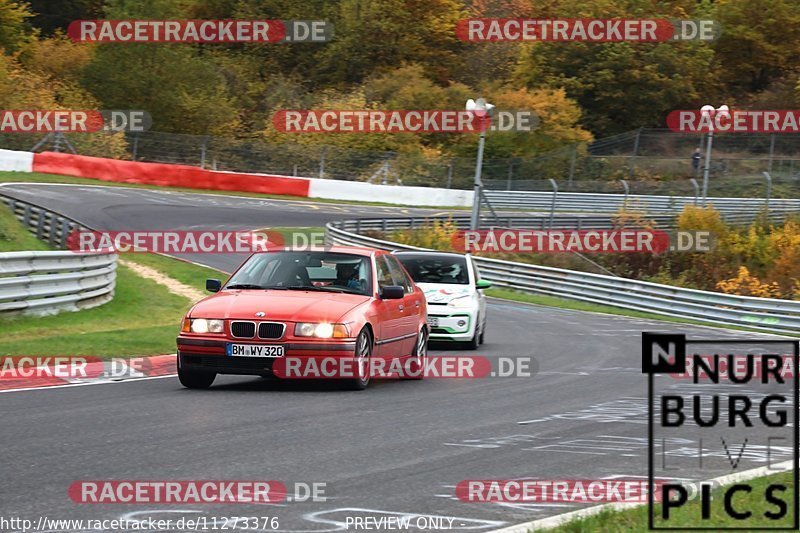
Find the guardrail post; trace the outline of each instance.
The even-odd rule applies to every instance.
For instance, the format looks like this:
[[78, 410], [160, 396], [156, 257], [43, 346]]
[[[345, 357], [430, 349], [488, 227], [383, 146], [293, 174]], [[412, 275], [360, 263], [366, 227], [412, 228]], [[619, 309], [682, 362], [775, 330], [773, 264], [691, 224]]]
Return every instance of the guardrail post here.
[[68, 248], [68, 238], [70, 230], [69, 221], [66, 219], [62, 219], [61, 224], [61, 240], [60, 244], [62, 248]]
[[553, 194], [552, 198], [550, 214], [549, 223], [549, 228], [552, 228], [554, 219], [554, 215], [556, 206], [558, 191], [558, 187], [557, 183], [554, 179], [550, 178], [549, 181], [553, 189]]
[[382, 231], [385, 232], [387, 231], [387, 218], [386, 220], [385, 218], [381, 220], [382, 226]]
[[358, 234], [362, 233], [361, 232], [361, 219], [356, 219], [356, 222], [355, 231]]
[[766, 213], [769, 217], [771, 195], [772, 189], [772, 180], [771, 176], [769, 172], [762, 172], [766, 180], [766, 196], [765, 201]]
[[48, 211], [49, 216], [50, 228], [48, 238], [48, 242], [53, 245], [56, 245], [57, 225], [58, 218]]
[[24, 204], [23, 211], [23, 224], [26, 228], [30, 229], [31, 227], [31, 206], [28, 204]]
[[42, 240], [43, 233], [44, 229], [44, 214], [43, 210], [39, 210], [36, 231], [36, 235], [37, 239]]

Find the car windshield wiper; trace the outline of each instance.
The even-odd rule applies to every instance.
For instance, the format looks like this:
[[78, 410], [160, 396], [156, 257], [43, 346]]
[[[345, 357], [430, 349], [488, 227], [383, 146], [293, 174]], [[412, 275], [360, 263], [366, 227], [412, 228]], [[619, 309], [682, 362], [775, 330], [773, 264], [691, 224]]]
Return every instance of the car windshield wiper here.
[[286, 287], [287, 289], [294, 290], [307, 290], [325, 292], [332, 292], [345, 293], [360, 294], [362, 293], [351, 288], [328, 286], [300, 285], [295, 285]]
[[260, 285], [254, 284], [240, 283], [242, 284], [235, 284], [227, 285], [224, 289], [251, 289], [258, 290], [267, 288]]

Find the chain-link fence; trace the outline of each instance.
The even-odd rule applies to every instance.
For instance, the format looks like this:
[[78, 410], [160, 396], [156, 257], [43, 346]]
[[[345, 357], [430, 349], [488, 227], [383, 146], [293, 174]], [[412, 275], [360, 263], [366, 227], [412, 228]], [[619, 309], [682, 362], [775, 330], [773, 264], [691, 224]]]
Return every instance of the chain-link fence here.
[[[253, 172], [369, 182], [471, 189], [476, 161], [471, 157], [427, 157], [418, 153], [371, 152], [332, 146], [293, 144], [271, 144], [259, 139], [238, 139], [154, 132], [141, 133], [37, 135], [31, 134], [0, 134], [0, 147], [8, 149], [74, 151], [80, 154], [145, 161], [183, 164], [218, 170]], [[487, 189], [552, 191], [551, 179], [555, 180], [560, 191], [579, 192], [624, 192], [623, 180], [633, 194], [694, 195], [695, 187], [691, 180], [702, 181], [706, 136], [659, 129], [640, 129], [585, 144], [570, 145], [535, 157], [484, 160], [483, 180]], [[713, 196], [761, 197], [765, 194], [764, 171], [773, 175], [773, 197], [800, 197], [800, 135], [782, 134], [717, 134], [714, 138], [708, 195]], [[694, 166], [692, 156], [698, 148], [703, 156]], [[488, 133], [487, 146], [493, 141]]]

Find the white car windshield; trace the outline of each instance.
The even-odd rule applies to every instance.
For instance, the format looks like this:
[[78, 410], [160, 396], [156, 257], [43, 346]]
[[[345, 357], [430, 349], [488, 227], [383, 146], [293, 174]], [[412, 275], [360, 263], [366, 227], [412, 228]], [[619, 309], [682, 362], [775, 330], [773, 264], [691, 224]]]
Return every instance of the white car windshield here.
[[424, 283], [455, 284], [465, 285], [469, 284], [469, 277], [467, 269], [467, 262], [465, 256], [449, 255], [434, 256], [421, 254], [397, 254], [397, 258], [402, 264], [416, 283]]

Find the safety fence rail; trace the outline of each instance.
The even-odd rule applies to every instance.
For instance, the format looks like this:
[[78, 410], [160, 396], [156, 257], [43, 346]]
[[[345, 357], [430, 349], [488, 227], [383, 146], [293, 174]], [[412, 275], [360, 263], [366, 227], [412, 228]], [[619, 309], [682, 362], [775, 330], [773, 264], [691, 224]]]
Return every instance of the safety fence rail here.
[[[0, 253], [0, 316], [20, 314], [46, 315], [95, 307], [110, 301], [114, 295], [116, 279], [117, 255], [112, 253], [76, 253], [69, 251], [21, 251]], [[65, 248], [70, 232], [83, 227], [76, 222], [57, 213], [5, 196], [0, 196], [0, 200], [8, 206], [18, 219], [40, 239], [60, 248]]]
[[[796, 336], [800, 333], [800, 301], [761, 298], [733, 295], [678, 287], [630, 279], [516, 262], [477, 257], [475, 259], [482, 278], [491, 282], [494, 286], [530, 294], [544, 295], [687, 319], [695, 319], [706, 323], [740, 326], [761, 331]], [[359, 233], [369, 229], [396, 229], [412, 226], [411, 219], [372, 219], [331, 222], [326, 227], [326, 239], [329, 244], [364, 246], [388, 250], [420, 250], [424, 249], [366, 236]]]

